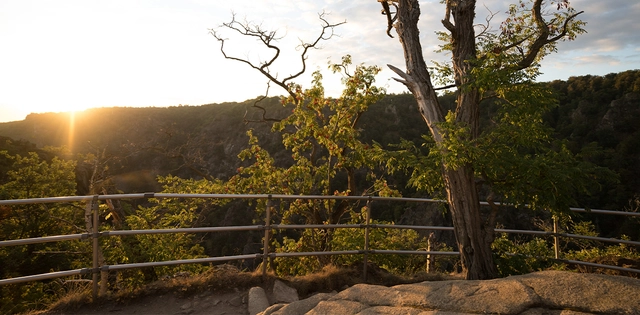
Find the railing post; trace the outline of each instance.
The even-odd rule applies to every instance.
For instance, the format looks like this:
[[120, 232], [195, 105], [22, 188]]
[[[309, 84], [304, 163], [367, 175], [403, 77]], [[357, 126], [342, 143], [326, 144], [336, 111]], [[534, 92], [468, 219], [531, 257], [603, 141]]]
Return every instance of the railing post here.
[[371, 204], [372, 200], [370, 196], [368, 201], [366, 205], [365, 224], [365, 241], [364, 246], [363, 269], [363, 280], [366, 284], [367, 278], [367, 267], [368, 263], [369, 243], [369, 228], [370, 224]]
[[[435, 255], [429, 254], [427, 254], [426, 265], [426, 272], [429, 273], [433, 271], [435, 266]], [[435, 244], [435, 233], [431, 232], [427, 240], [427, 252], [431, 252], [435, 247], [434, 242]]]
[[92, 261], [93, 261], [92, 268], [92, 293], [93, 301], [96, 301], [98, 294], [98, 284], [99, 262], [99, 242], [98, 238], [99, 234], [98, 219], [98, 195], [94, 195], [91, 201], [89, 201], [87, 207], [91, 207], [92, 217], [92, 242], [93, 248], [92, 252], [93, 256]]
[[554, 243], [554, 249], [555, 259], [559, 259], [559, 245], [558, 230], [558, 226], [557, 217], [555, 216], [553, 216], [553, 223]]
[[262, 276], [264, 277], [266, 276], [268, 257], [269, 253], [270, 231], [271, 227], [270, 221], [272, 202], [272, 196], [269, 194], [266, 206], [265, 227], [265, 231], [264, 236], [263, 247]]

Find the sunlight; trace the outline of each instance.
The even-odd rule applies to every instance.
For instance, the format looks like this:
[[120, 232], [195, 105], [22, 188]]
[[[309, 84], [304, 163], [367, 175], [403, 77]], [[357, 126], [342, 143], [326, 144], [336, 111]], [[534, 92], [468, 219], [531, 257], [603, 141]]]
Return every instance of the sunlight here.
[[67, 144], [69, 151], [73, 153], [74, 146], [75, 130], [75, 117], [76, 111], [74, 110], [69, 112], [69, 123], [68, 142]]

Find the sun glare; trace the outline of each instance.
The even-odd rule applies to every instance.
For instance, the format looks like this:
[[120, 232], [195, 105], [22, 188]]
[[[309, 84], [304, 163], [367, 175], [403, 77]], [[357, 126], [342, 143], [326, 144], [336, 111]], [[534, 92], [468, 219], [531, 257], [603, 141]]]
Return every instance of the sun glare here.
[[69, 120], [69, 126], [68, 141], [67, 145], [70, 152], [74, 152], [74, 148], [75, 130], [75, 118], [76, 112], [77, 111], [74, 110], [70, 111]]

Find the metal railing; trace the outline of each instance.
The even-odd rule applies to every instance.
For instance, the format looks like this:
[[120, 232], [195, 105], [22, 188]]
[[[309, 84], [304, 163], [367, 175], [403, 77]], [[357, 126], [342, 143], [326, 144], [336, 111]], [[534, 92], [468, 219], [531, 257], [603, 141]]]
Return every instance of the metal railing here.
[[[382, 250], [369, 248], [369, 233], [371, 229], [381, 228], [386, 229], [405, 229], [439, 231], [453, 231], [454, 227], [375, 224], [371, 224], [371, 207], [373, 201], [393, 201], [442, 203], [446, 201], [430, 199], [364, 196], [326, 196], [304, 195], [265, 195], [205, 194], [185, 194], [146, 193], [142, 194], [125, 194], [59, 197], [11, 200], [0, 200], [0, 205], [14, 205], [56, 203], [86, 202], [87, 209], [92, 210], [92, 230], [85, 233], [0, 241], [1, 247], [74, 240], [82, 240], [91, 239], [93, 247], [92, 267], [5, 279], [0, 279], [0, 285], [12, 284], [78, 275], [92, 274], [93, 295], [97, 297], [98, 276], [101, 272], [136, 268], [166, 266], [184, 264], [211, 263], [252, 259], [262, 259], [262, 274], [266, 273], [267, 259], [278, 257], [316, 256], [333, 255], [363, 255], [364, 265], [363, 276], [366, 282], [368, 255], [373, 254], [455, 255], [460, 253], [455, 251], [405, 250]], [[98, 231], [98, 204], [100, 200], [131, 199], [147, 199], [149, 198], [193, 198], [216, 199], [266, 199], [265, 225], [185, 228], [166, 229]], [[99, 247], [98, 239], [102, 237], [149, 234], [223, 232], [231, 231], [264, 231], [263, 246], [263, 253], [166, 261], [108, 265], [99, 266], [98, 255]], [[355, 200], [366, 201], [365, 224], [295, 225], [271, 224], [272, 200], [295, 200], [293, 199], [316, 200]], [[365, 236], [362, 250], [329, 251], [325, 252], [292, 252], [284, 253], [268, 252], [272, 229], [312, 229], [314, 228], [330, 229], [353, 228], [364, 228]], [[559, 237], [583, 239], [640, 246], [640, 242], [627, 240], [579, 235], [558, 232], [558, 223], [554, 218], [554, 231], [542, 231], [503, 229], [495, 229], [495, 233], [512, 233], [554, 237], [555, 260], [561, 262], [638, 273], [640, 270], [636, 269], [571, 260], [559, 259]], [[587, 212], [598, 214], [633, 216], [640, 217], [640, 213], [605, 210], [588, 210], [581, 208], [570, 208], [575, 212]]]

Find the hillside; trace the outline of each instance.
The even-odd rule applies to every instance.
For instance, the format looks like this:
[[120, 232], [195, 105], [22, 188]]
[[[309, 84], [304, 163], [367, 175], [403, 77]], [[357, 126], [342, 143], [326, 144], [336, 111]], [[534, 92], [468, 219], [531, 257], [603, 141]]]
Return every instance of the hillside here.
[[[270, 131], [271, 123], [261, 122], [262, 112], [252, 107], [254, 100], [244, 102], [163, 108], [99, 108], [77, 113], [32, 114], [23, 121], [0, 124], [0, 192], [8, 199], [75, 194], [162, 191], [155, 178], [160, 175], [177, 175], [172, 180], [181, 191], [214, 192], [227, 190], [216, 181], [195, 181], [190, 179], [228, 179], [240, 171], [253, 168], [268, 176], [258, 179], [247, 177], [251, 185], [263, 185], [268, 194], [289, 184], [270, 183], [272, 177], [281, 178], [279, 166], [290, 167], [296, 155], [283, 149], [281, 135]], [[576, 196], [579, 206], [637, 211], [640, 173], [640, 71], [630, 71], [601, 77], [582, 77], [547, 83], [558, 95], [559, 105], [545, 115], [545, 124], [554, 131], [553, 147], [567, 146], [585, 162], [608, 167], [619, 175], [619, 182], [601, 181], [586, 189], [587, 194]], [[102, 205], [105, 211], [103, 226], [116, 229], [173, 228], [179, 226], [239, 226], [262, 220], [259, 207], [238, 202], [217, 205], [217, 201], [191, 205], [183, 200], [151, 200], [125, 201]], [[106, 247], [109, 264], [155, 261], [155, 254], [170, 254], [182, 259], [195, 255], [222, 256], [260, 252], [261, 232], [235, 232], [163, 238], [164, 246], [155, 246], [158, 240], [144, 237], [111, 238]], [[361, 132], [353, 134], [364, 142], [351, 152], [368, 152], [374, 141], [390, 147], [404, 138], [420, 144], [422, 135], [428, 132], [411, 95], [388, 95], [368, 109], [357, 122]], [[44, 227], [51, 236], [82, 230], [82, 216], [77, 215], [82, 207], [61, 206], [50, 208], [2, 208], [5, 239], [42, 235]], [[377, 201], [371, 216], [378, 220], [410, 225], [450, 225], [450, 214], [438, 205], [398, 205]], [[20, 274], [42, 273], [51, 268], [69, 269], [70, 261], [53, 259], [49, 254], [66, 251], [81, 253], [87, 244], [64, 244], [54, 250], [16, 249], [2, 259], [6, 270]], [[587, 215], [573, 215], [560, 227], [571, 233], [580, 229], [585, 234], [621, 238], [623, 234], [633, 239], [640, 237], [637, 220]], [[549, 229], [550, 215], [526, 209], [499, 212], [496, 218], [497, 225], [519, 229]], [[508, 253], [531, 250], [543, 257], [551, 255], [549, 243], [515, 237], [507, 239], [501, 236], [494, 243]], [[138, 273], [120, 272], [121, 279], [110, 279], [108, 285], [133, 287], [174, 273], [148, 268]], [[281, 106], [278, 98], [269, 98], [260, 103], [269, 118], [285, 118], [292, 108]], [[396, 174], [387, 178], [383, 184], [400, 188], [404, 196], [426, 196], [407, 187], [407, 175]], [[491, 130], [493, 113], [502, 107], [490, 99], [481, 104], [481, 128]], [[290, 247], [310, 244], [299, 235], [284, 231], [277, 235], [274, 242]], [[247, 132], [251, 128], [263, 149], [252, 147], [249, 156], [261, 163], [243, 162], [236, 155], [249, 146]], [[456, 246], [451, 234], [435, 233], [434, 242], [443, 248]], [[420, 239], [429, 235], [402, 235], [399, 243], [426, 248]], [[637, 258], [634, 249], [611, 247], [613, 256], [584, 258], [589, 261], [619, 257], [619, 250]], [[402, 260], [392, 263], [403, 269], [422, 268], [423, 261]], [[289, 267], [310, 265], [289, 265], [284, 261], [275, 267], [287, 274], [300, 272]], [[576, 253], [584, 244], [568, 241], [562, 251]], [[456, 262], [443, 258], [438, 269], [454, 271]], [[455, 95], [445, 95], [440, 99], [445, 108], [453, 107]], [[332, 182], [341, 185], [359, 182], [343, 175]], [[353, 243], [345, 235], [334, 239], [336, 246]], [[543, 268], [534, 264], [519, 266], [526, 272]], [[312, 120], [326, 115], [321, 109], [311, 112]], [[48, 151], [44, 146], [66, 146], [68, 150]], [[74, 225], [54, 223], [68, 218], [79, 221]], [[16, 291], [7, 300], [20, 300], [24, 292]], [[369, 176], [366, 171], [354, 170], [354, 178]], [[252, 269], [256, 267], [253, 261], [244, 261], [242, 268]], [[534, 171], [537, 179], [555, 172]], [[368, 188], [354, 185], [349, 191], [364, 191]], [[300, 168], [299, 174], [308, 175], [311, 168]], [[302, 181], [314, 189], [318, 182]], [[510, 268], [513, 261], [497, 263]], [[325, 173], [317, 172], [318, 178], [324, 180]], [[298, 243], [288, 241], [290, 237], [299, 238]], [[95, 184], [90, 192], [89, 181]], [[37, 251], [48, 255], [33, 255]]]
[[[11, 151], [18, 153], [46, 146], [67, 146], [74, 155], [91, 153], [99, 157], [107, 168], [112, 184], [111, 191], [134, 192], [161, 191], [155, 180], [156, 176], [169, 174], [185, 178], [213, 178], [228, 179], [242, 163], [237, 157], [238, 153], [248, 146], [246, 131], [252, 128], [261, 142], [261, 146], [268, 150], [280, 165], [290, 164], [291, 158], [283, 149], [280, 135], [271, 131], [271, 122], [254, 122], [261, 119], [263, 113], [252, 106], [256, 100], [248, 100], [243, 102], [160, 108], [97, 108], [75, 113], [56, 113], [30, 114], [25, 120], [0, 124], [0, 135], [17, 140], [7, 147]], [[559, 105], [545, 115], [546, 124], [555, 130], [555, 136], [586, 161], [609, 168], [619, 174], [619, 184], [605, 183], [592, 195], [586, 195], [579, 198], [580, 205], [594, 208], [617, 209], [629, 208], [640, 193], [640, 83], [640, 70], [602, 76], [573, 77], [565, 81], [545, 83], [558, 94]], [[429, 133], [418, 112], [413, 98], [410, 94], [387, 95], [362, 116], [359, 123], [362, 139], [368, 143], [375, 141], [384, 145], [398, 143], [401, 138], [419, 142], [422, 134]], [[284, 118], [291, 110], [281, 106], [277, 96], [265, 100], [259, 104], [267, 109], [266, 116], [270, 118]], [[88, 179], [91, 167], [80, 162], [77, 169], [78, 195], [88, 194]], [[490, 116], [496, 110], [489, 99], [481, 108], [481, 123], [486, 126], [491, 123]], [[444, 108], [453, 108], [455, 100], [452, 94], [440, 97]], [[401, 188], [405, 186], [404, 178], [398, 175], [395, 184]], [[601, 222], [606, 226], [616, 222]]]
[[[75, 154], [92, 153], [98, 155], [104, 151], [109, 163], [109, 171], [118, 185], [117, 189], [126, 192], [158, 191], [159, 187], [153, 183], [155, 176], [169, 174], [187, 178], [200, 178], [204, 176], [224, 179], [233, 175], [240, 164], [237, 154], [248, 145], [246, 131], [250, 129], [260, 138], [262, 146], [269, 150], [280, 163], [287, 163], [288, 154], [283, 153], [280, 135], [271, 132], [271, 124], [267, 122], [244, 122], [246, 112], [246, 120], [260, 120], [262, 113], [253, 107], [255, 100], [248, 100], [241, 103], [230, 103], [162, 108], [98, 108], [76, 113], [55, 113], [31, 114], [25, 120], [0, 124], [0, 135], [19, 140], [23, 143], [30, 142], [41, 148], [45, 146], [66, 146]], [[372, 107], [361, 119], [364, 140], [386, 144], [399, 142], [399, 138], [416, 139], [428, 131], [417, 112], [411, 95], [391, 95]], [[290, 110], [281, 106], [277, 97], [267, 99], [260, 104], [267, 109], [267, 117], [284, 118]], [[86, 182], [86, 171], [79, 167], [79, 182]], [[86, 185], [79, 185], [78, 194], [87, 194]]]

